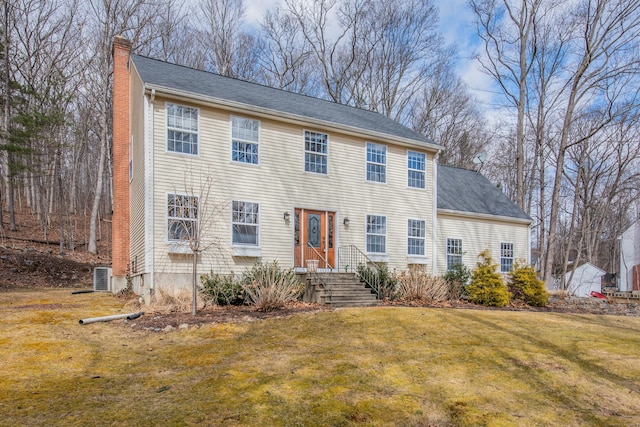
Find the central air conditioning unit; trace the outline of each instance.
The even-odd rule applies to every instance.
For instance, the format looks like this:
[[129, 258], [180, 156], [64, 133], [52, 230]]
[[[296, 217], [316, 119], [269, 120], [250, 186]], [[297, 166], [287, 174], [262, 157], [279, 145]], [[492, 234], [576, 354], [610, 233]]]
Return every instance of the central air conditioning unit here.
[[110, 280], [112, 272], [112, 269], [108, 267], [94, 267], [93, 286], [93, 291], [110, 291]]

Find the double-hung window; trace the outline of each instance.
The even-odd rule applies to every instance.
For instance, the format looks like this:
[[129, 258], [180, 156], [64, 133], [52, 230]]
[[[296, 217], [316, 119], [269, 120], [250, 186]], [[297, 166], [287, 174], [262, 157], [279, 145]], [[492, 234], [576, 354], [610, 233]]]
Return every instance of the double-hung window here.
[[259, 204], [257, 203], [238, 201], [232, 201], [232, 243], [235, 245], [250, 245], [257, 246], [259, 243]]
[[455, 267], [453, 266], [462, 264], [462, 239], [447, 238], [447, 270], [451, 270]]
[[370, 253], [386, 253], [386, 216], [371, 215], [367, 215], [366, 220], [366, 251]]
[[197, 237], [197, 229], [198, 207], [199, 200], [197, 196], [182, 195], [176, 194], [169, 194], [167, 202], [167, 212], [168, 224], [167, 229], [169, 241], [180, 242], [187, 242], [191, 241]]
[[386, 183], [386, 161], [387, 147], [383, 145], [366, 142], [366, 177], [367, 181]]
[[417, 256], [425, 256], [426, 231], [425, 220], [408, 219], [407, 228], [407, 234], [408, 238], [407, 243], [407, 254]]
[[198, 155], [198, 109], [175, 104], [166, 103], [167, 117], [167, 147], [168, 151], [187, 154]]
[[408, 186], [413, 188], [417, 188], [424, 189], [425, 187], [426, 156], [424, 153], [420, 153], [412, 151], [408, 151], [407, 155], [408, 163]]
[[233, 116], [231, 121], [232, 123], [232, 160], [241, 163], [258, 164], [259, 158], [258, 154], [259, 140], [259, 121], [256, 120]]
[[328, 134], [306, 131], [304, 132], [305, 146], [305, 171], [320, 174], [327, 174]]
[[513, 268], [514, 256], [513, 243], [502, 242], [500, 249], [500, 264], [501, 272], [506, 273], [511, 272]]

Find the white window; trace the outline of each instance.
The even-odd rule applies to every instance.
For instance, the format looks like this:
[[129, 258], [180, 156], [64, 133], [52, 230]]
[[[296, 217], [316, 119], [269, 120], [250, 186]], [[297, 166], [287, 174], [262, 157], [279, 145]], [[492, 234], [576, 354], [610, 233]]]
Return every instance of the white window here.
[[386, 253], [386, 216], [371, 215], [367, 215], [366, 220], [366, 251], [370, 253]]
[[167, 112], [167, 147], [168, 151], [196, 155], [198, 154], [198, 109], [174, 104], [166, 104]]
[[408, 186], [415, 188], [425, 188], [426, 155], [423, 153], [408, 151], [407, 157], [408, 159]]
[[305, 144], [305, 171], [308, 172], [323, 174], [327, 174], [327, 162], [328, 142], [328, 138], [327, 134], [306, 131], [304, 132]]
[[513, 268], [514, 256], [513, 243], [508, 243], [502, 242], [500, 250], [500, 264], [501, 272], [506, 273], [511, 272]]
[[366, 147], [367, 155], [366, 154], [367, 166], [366, 177], [367, 181], [386, 183], [386, 157], [387, 147], [383, 145], [371, 143], [366, 143]]
[[197, 237], [197, 228], [198, 206], [199, 201], [197, 196], [193, 196], [173, 194], [169, 194], [167, 202], [167, 212], [168, 224], [167, 228], [169, 241], [178, 241], [187, 242], [192, 240]]
[[450, 270], [456, 265], [462, 264], [462, 239], [457, 239], [447, 238], [447, 270]]
[[259, 121], [240, 117], [232, 117], [232, 160], [241, 163], [258, 164], [259, 128]]
[[408, 238], [407, 243], [407, 251], [408, 255], [425, 256], [426, 230], [426, 224], [424, 220], [408, 219], [407, 228], [407, 234]]
[[238, 201], [232, 201], [232, 243], [238, 245], [250, 245], [257, 246], [259, 243], [259, 204], [255, 203]]

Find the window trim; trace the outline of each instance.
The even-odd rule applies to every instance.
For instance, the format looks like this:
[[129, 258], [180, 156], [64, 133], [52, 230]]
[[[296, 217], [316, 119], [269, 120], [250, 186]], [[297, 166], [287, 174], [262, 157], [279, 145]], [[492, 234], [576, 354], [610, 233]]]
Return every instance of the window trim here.
[[[199, 208], [200, 196], [198, 195], [184, 193], [174, 192], [167, 192], [165, 196], [166, 205], [165, 206], [165, 215], [166, 219], [165, 230], [166, 242], [173, 245], [182, 245], [189, 244], [191, 240], [173, 239], [171, 237], [169, 228], [172, 220], [177, 220], [181, 221], [188, 220], [194, 222], [197, 228], [199, 224], [199, 215], [200, 211]], [[193, 198], [197, 200], [198, 204], [195, 218], [191, 220], [192, 219], [181, 217], [174, 217], [170, 216], [169, 211], [169, 200], [168, 200], [170, 196], [174, 196], [185, 197]]]
[[[464, 265], [463, 256], [464, 255], [463, 248], [463, 239], [459, 238], [451, 238], [447, 237], [446, 242], [446, 265], [447, 271], [451, 271], [451, 266], [454, 265], [449, 263], [449, 258], [454, 256], [460, 258], [460, 264]], [[453, 241], [459, 242], [459, 253], [450, 253], [450, 247], [452, 247], [451, 243], [455, 242]]]
[[[387, 161], [388, 149], [387, 145], [366, 141], [365, 144], [365, 178], [366, 182], [381, 184], [387, 184]], [[384, 147], [384, 163], [369, 161], [369, 146]], [[373, 180], [369, 179], [369, 165], [384, 166], [384, 181]]]
[[[387, 240], [388, 232], [388, 223], [386, 215], [374, 214], [365, 214], [365, 251], [367, 254], [380, 255], [385, 255], [388, 253], [387, 249], [388, 238]], [[369, 217], [377, 217], [384, 218], [384, 234], [372, 233], [368, 232], [367, 228], [369, 224]], [[368, 237], [371, 236], [384, 236], [384, 251], [380, 252], [369, 251], [369, 246]]]
[[[427, 234], [426, 225], [426, 220], [417, 218], [407, 218], [406, 227], [407, 225], [406, 232], [406, 238], [407, 236], [406, 245], [406, 253], [408, 257], [426, 257], [426, 243], [427, 245], [426, 238]], [[422, 230], [425, 236], [421, 237], [412, 236], [409, 234], [410, 228], [410, 221], [416, 221], [421, 222], [423, 227]], [[409, 247], [410, 247], [409, 243], [410, 239], [418, 240], [422, 240], [423, 244], [422, 248], [424, 252], [421, 254], [414, 254], [410, 253]]]
[[[426, 153], [421, 152], [413, 150], [407, 150], [407, 187], [419, 190], [423, 190], [426, 189], [426, 183], [427, 161], [427, 157]], [[423, 164], [424, 168], [423, 170], [412, 168], [410, 166], [410, 154], [416, 154], [424, 157], [422, 164]], [[411, 172], [422, 173], [422, 181], [423, 185], [422, 187], [411, 185], [411, 181], [410, 174]]]
[[[329, 175], [329, 160], [330, 138], [329, 133], [325, 132], [321, 132], [307, 129], [303, 129], [303, 168], [304, 172], [316, 175], [327, 176]], [[307, 150], [306, 146], [307, 144], [307, 133], [310, 133], [324, 135], [326, 136], [326, 153], [321, 153], [314, 151]], [[324, 173], [307, 170], [307, 154], [311, 154], [321, 156], [325, 158], [325, 164], [326, 172]]]
[[[500, 244], [500, 272], [503, 273], [509, 273], [513, 271], [515, 250], [514, 249], [514, 243], [512, 242], [507, 242], [501, 241]], [[510, 245], [510, 249], [511, 255], [510, 257], [506, 256], [503, 256], [503, 249], [506, 250], [506, 248], [502, 247], [505, 245]], [[506, 260], [511, 260], [510, 267], [512, 267], [508, 270], [504, 270], [503, 267], [503, 259]]]
[[[246, 200], [239, 200], [233, 199], [230, 204], [230, 232], [231, 234], [230, 239], [232, 247], [237, 248], [260, 248], [261, 238], [260, 240], [261, 220], [261, 210], [260, 203], [258, 202]], [[245, 223], [241, 222], [236, 223], [233, 219], [234, 211], [234, 203], [242, 203], [246, 204], [249, 203], [254, 204], [258, 206], [257, 218], [257, 222], [254, 224]], [[256, 227], [256, 243], [238, 243], [234, 242], [233, 232], [235, 224], [251, 225]]]
[[[201, 140], [200, 135], [200, 118], [201, 116], [199, 108], [182, 104], [166, 101], [165, 104], [165, 148], [166, 152], [172, 154], [196, 157], [200, 155], [201, 148], [200, 145]], [[176, 106], [195, 110], [197, 114], [197, 128], [195, 131], [181, 128], [171, 128], [169, 125], [169, 106]], [[188, 152], [172, 150], [169, 149], [169, 131], [172, 130], [196, 135], [196, 152], [195, 154]]]
[[[254, 166], [260, 166], [261, 148], [261, 141], [262, 137], [261, 133], [262, 129], [262, 125], [261, 120], [239, 115], [230, 115], [230, 119], [229, 123], [230, 127], [230, 158], [233, 164], [240, 164]], [[254, 141], [238, 138], [234, 138], [233, 133], [233, 119], [235, 118], [245, 120], [249, 120], [258, 123], [258, 140]], [[234, 160], [234, 143], [235, 141], [247, 144], [251, 144], [256, 145], [257, 151], [256, 155], [257, 159], [256, 163], [245, 162], [238, 160]]]

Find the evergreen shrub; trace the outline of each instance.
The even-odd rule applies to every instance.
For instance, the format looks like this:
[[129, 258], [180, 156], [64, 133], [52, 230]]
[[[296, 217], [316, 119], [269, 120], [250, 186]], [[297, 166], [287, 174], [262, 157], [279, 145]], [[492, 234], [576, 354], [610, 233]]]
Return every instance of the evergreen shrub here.
[[508, 287], [514, 299], [521, 301], [531, 306], [544, 307], [548, 301], [549, 295], [544, 286], [544, 282], [538, 279], [534, 267], [521, 261], [516, 261], [513, 269], [510, 273]]
[[466, 290], [470, 302], [487, 306], [504, 307], [509, 303], [510, 295], [509, 291], [501, 275], [497, 270], [498, 265], [493, 260], [488, 250], [486, 250], [480, 253], [476, 268], [472, 270], [471, 279], [471, 283], [467, 286]]

